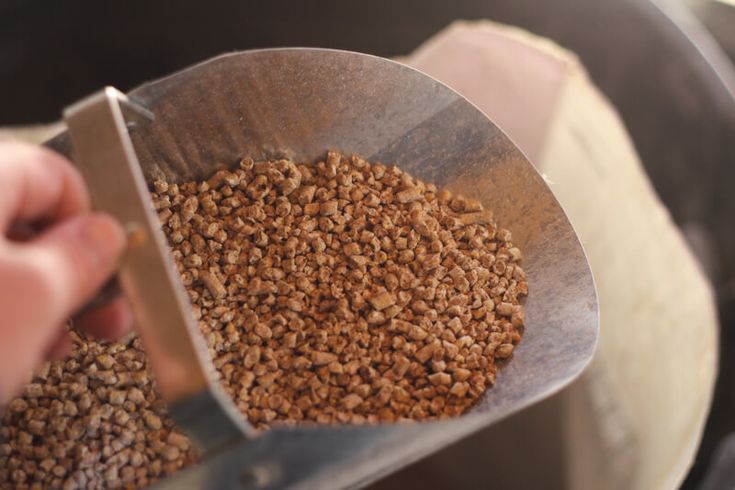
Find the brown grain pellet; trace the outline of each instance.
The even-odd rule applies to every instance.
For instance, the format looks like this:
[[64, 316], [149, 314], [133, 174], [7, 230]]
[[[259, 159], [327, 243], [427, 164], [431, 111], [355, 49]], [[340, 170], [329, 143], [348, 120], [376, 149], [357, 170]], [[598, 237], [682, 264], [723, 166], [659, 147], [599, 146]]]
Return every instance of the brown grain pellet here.
[[[40, 369], [22, 397], [11, 401], [0, 420], [0, 488], [102, 488], [143, 487], [196, 459], [186, 438], [175, 430], [153, 388], [146, 358], [140, 346], [140, 340], [133, 336], [121, 342], [101, 343], [84, 338], [72, 330], [72, 352], [68, 359], [47, 364]], [[36, 470], [3, 472], [2, 468], [9, 467], [13, 460]], [[179, 452], [171, 459], [174, 454], [163, 441], [168, 440]], [[136, 468], [144, 468], [143, 472], [136, 472]], [[153, 445], [151, 441], [162, 441]]]

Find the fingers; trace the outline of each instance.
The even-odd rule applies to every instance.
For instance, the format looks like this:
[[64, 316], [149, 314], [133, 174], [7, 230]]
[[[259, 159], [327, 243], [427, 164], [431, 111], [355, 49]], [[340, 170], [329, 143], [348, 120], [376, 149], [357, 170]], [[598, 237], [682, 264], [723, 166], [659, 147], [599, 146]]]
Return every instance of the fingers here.
[[[108, 215], [90, 213], [90, 199], [80, 175], [63, 157], [45, 149], [14, 142], [0, 142], [0, 310], [3, 316], [0, 327], [0, 404], [13, 394], [28, 373], [43, 359], [63, 357], [69, 350], [70, 338], [62, 323], [100, 288], [113, 271], [125, 246], [125, 235], [121, 226]], [[95, 312], [82, 323], [92, 332], [109, 337], [125, 332], [130, 326], [130, 314], [123, 302], [119, 301]], [[48, 225], [40, 234], [36, 234], [39, 223]]]
[[85, 313], [74, 320], [74, 326], [99, 339], [106, 340], [112, 340], [123, 336], [131, 330], [133, 322], [132, 314], [126, 299], [120, 296], [108, 304]]
[[102, 285], [112, 273], [125, 246], [125, 235], [121, 226], [112, 218], [103, 214], [84, 214], [68, 219], [49, 229], [30, 242], [23, 244], [21, 254], [29, 269], [35, 275], [42, 290], [37, 292], [36, 298], [43, 301], [51, 316], [59, 321], [69, 316], [86, 302]]
[[53, 316], [46, 306], [49, 302], [47, 297], [43, 296], [44, 282], [39, 273], [29, 273], [29, 268], [26, 261], [19, 258], [16, 250], [0, 243], [0, 309], [2, 316], [0, 323], [0, 386], [0, 405], [15, 392], [22, 382], [26, 381], [33, 368], [44, 359], [51, 349], [58, 335], [63, 317]]
[[41, 218], [56, 221], [90, 209], [90, 198], [79, 172], [62, 156], [42, 147], [16, 142], [0, 142], [0, 233], [4, 233], [11, 224], [20, 221], [33, 221]]

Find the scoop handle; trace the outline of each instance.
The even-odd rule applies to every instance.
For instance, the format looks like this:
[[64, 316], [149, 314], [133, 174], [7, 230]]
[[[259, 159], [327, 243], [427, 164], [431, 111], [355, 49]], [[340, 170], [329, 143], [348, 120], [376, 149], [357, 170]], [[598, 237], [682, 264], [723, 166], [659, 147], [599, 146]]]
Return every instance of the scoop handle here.
[[[64, 117], [72, 142], [74, 159], [86, 182], [95, 208], [114, 216], [129, 230], [134, 230], [136, 246], [130, 248], [119, 271], [119, 281], [132, 309], [142, 341], [153, 370], [158, 391], [169, 404], [171, 415], [205, 452], [235, 437], [251, 436], [254, 432], [213, 380], [214, 369], [192, 313], [188, 297], [182, 285], [152, 204], [148, 189], [126, 126], [121, 105], [136, 108], [125, 95], [110, 86], [64, 109]], [[153, 117], [143, 108], [137, 108], [143, 115]]]

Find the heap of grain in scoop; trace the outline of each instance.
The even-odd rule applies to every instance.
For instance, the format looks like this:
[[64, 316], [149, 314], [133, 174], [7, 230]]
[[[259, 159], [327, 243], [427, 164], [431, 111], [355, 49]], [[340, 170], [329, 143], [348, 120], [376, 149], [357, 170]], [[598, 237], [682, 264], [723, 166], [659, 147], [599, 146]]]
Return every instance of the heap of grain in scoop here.
[[[369, 423], [446, 418], [464, 413], [494, 383], [498, 362], [508, 358], [521, 337], [524, 315], [520, 302], [528, 293], [519, 250], [512, 244], [509, 230], [498, 229], [489, 212], [478, 203], [425, 184], [398, 169], [330, 152], [325, 161], [312, 165], [285, 160], [257, 162], [245, 157], [235, 170], [220, 171], [206, 181], [177, 184], [155, 183], [152, 197], [223, 386], [247, 418], [258, 427], [300, 423]], [[144, 486], [194, 460], [189, 441], [175, 430], [156, 393], [138, 338], [103, 345], [75, 335], [71, 359], [45, 365], [23, 395], [6, 407], [0, 428], [0, 488], [62, 487], [67, 489]]]
[[490, 214], [476, 201], [452, 195], [394, 168], [332, 153], [315, 165], [299, 165], [289, 160], [254, 162], [246, 157], [235, 171], [221, 170], [207, 181], [170, 185], [157, 181], [153, 198], [181, 274], [224, 387], [251, 422], [262, 428], [276, 422], [358, 423], [391, 422], [404, 419], [434, 419], [458, 415], [474, 404], [496, 377], [496, 360], [509, 357], [520, 338], [524, 315], [519, 300], [528, 293], [525, 274], [518, 264], [522, 253], [512, 244], [510, 231], [498, 229]]

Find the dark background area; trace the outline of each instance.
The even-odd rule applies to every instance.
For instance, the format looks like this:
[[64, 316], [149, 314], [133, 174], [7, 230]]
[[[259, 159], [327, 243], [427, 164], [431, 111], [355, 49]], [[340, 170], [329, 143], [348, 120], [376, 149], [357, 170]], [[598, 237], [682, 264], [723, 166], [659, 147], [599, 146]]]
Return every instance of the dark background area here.
[[[552, 2], [525, 0], [373, 0], [369, 2], [323, 1], [210, 1], [148, 2], [132, 0], [119, 4], [82, 0], [58, 2], [34, 0], [4, 0], [0, 5], [0, 125], [16, 125], [57, 120], [62, 107], [108, 83], [124, 90], [226, 51], [279, 46], [315, 46], [348, 49], [386, 56], [405, 54], [455, 19], [488, 18], [524, 27], [575, 51], [589, 70], [592, 78], [620, 111], [656, 189], [681, 227], [697, 239], [695, 251], [707, 270], [717, 290], [722, 326], [721, 370], [714, 406], [697, 460], [685, 488], [695, 488], [715, 446], [726, 433], [735, 431], [735, 285], [735, 200], [731, 188], [735, 178], [735, 87], [722, 80], [735, 71], [705, 32], [689, 22], [677, 3], [655, 5], [647, 0], [556, 0]], [[698, 11], [731, 53], [735, 53], [734, 25], [724, 21], [725, 6]]]

